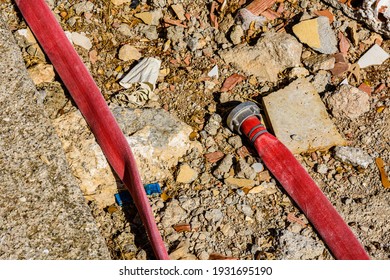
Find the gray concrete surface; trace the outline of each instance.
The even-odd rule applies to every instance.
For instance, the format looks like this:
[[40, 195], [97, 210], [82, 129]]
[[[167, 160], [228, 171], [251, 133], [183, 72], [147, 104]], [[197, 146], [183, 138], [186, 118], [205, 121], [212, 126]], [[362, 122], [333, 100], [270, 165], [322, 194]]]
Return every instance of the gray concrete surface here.
[[109, 259], [110, 255], [104, 240], [100, 233], [82, 194], [71, 173], [59, 140], [45, 114], [44, 110], [35, 97], [36, 90], [25, 68], [20, 51], [5, 23], [0, 12], [0, 195], [0, 259]]

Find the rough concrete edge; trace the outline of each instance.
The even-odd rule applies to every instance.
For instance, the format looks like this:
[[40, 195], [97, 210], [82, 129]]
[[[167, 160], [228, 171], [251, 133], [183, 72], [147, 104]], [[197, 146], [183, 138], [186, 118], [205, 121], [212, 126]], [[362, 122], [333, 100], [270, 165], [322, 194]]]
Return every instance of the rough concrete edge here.
[[[99, 239], [98, 244], [100, 241], [101, 255], [97, 259], [110, 259], [111, 257], [105, 239], [101, 233], [99, 229], [95, 219], [92, 215], [92, 212], [90, 208], [87, 204], [84, 198], [81, 190], [75, 178], [72, 173], [68, 163], [65, 156], [65, 151], [63, 150], [61, 142], [47, 114], [42, 106], [42, 118], [46, 120], [47, 124], [52, 130], [53, 139], [54, 137], [61, 148], [59, 153], [61, 154], [64, 160], [65, 166], [67, 171], [67, 175], [72, 182], [73, 186], [77, 187], [76, 191], [80, 193], [80, 199], [84, 202], [81, 206], [87, 210], [86, 213], [89, 217], [88, 218], [89, 222], [92, 222], [92, 226], [96, 228], [94, 231]], [[23, 61], [23, 57], [19, 47], [14, 39], [14, 35], [11, 31], [6, 20], [6, 18], [0, 10], [0, 21], [2, 21], [6, 31], [8, 29], [10, 35], [10, 39], [11, 43], [15, 45], [15, 49], [22, 63], [25, 70], [25, 75], [27, 81], [28, 78], [35, 89], [35, 85], [29, 76], [27, 68]], [[94, 257], [90, 259], [95, 259]]]
[[[322, 1], [331, 6], [337, 9], [340, 9], [345, 14], [349, 17], [367, 25], [370, 29], [378, 33], [383, 35], [387, 38], [389, 39], [390, 37], [390, 31], [389, 27], [390, 25], [390, 21], [386, 22], [379, 23], [374, 21], [369, 18], [369, 14], [363, 12], [364, 8], [360, 8], [355, 10], [349, 7], [345, 4], [340, 3], [339, 0], [322, 0]], [[363, 1], [367, 2], [367, 0]]]

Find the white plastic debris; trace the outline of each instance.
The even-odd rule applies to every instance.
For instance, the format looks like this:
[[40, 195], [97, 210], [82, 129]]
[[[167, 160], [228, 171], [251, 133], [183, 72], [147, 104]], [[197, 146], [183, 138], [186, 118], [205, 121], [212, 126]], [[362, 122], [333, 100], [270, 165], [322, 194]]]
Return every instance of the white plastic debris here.
[[122, 86], [128, 90], [132, 84], [139, 83], [148, 85], [152, 89], [150, 90], [155, 90], [155, 85], [158, 77], [161, 64], [161, 60], [154, 58], [149, 57], [143, 59], [132, 69], [130, 71], [119, 83]]
[[348, 78], [346, 78], [342, 81], [341, 81], [339, 85], [349, 85]]
[[219, 78], [219, 74], [218, 65], [215, 65], [210, 71], [208, 74], [208, 75], [210, 78], [214, 78], [218, 79]]
[[361, 67], [359, 68], [363, 68], [374, 65], [380, 65], [390, 57], [390, 55], [378, 45], [374, 44], [358, 61], [357, 64]]
[[239, 21], [241, 23], [243, 30], [248, 30], [253, 21], [254, 23], [255, 21], [254, 26], [256, 29], [261, 27], [267, 19], [265, 17], [261, 16], [257, 16], [248, 10], [244, 8], [242, 9], [240, 9], [237, 15], [237, 21]]
[[161, 60], [154, 58], [149, 57], [141, 60], [119, 83], [122, 86], [127, 89], [135, 88], [134, 90], [130, 90], [123, 92], [117, 97], [118, 101], [134, 104], [139, 106], [143, 106], [149, 99], [154, 101], [158, 99], [157, 95], [153, 94], [159, 73], [161, 64]]

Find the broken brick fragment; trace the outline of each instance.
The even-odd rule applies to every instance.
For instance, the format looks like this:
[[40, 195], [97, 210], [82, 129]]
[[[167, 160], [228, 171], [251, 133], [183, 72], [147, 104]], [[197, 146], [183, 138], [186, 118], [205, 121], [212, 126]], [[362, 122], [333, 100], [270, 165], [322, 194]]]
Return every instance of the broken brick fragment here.
[[236, 73], [227, 78], [223, 84], [222, 89], [221, 87], [221, 92], [225, 92], [229, 91], [235, 87], [235, 86], [241, 82], [246, 79], [246, 77], [242, 75]]

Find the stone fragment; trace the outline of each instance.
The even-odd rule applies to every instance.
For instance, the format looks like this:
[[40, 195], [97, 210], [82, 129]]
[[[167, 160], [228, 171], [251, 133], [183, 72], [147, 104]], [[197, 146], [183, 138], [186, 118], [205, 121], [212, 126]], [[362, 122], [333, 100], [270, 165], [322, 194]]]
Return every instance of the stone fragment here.
[[197, 259], [196, 256], [189, 253], [189, 243], [187, 239], [186, 241], [184, 241], [180, 242], [176, 249], [170, 254], [169, 253], [169, 258], [172, 260], [195, 260]]
[[233, 136], [228, 138], [228, 143], [234, 147], [236, 149], [240, 148], [241, 146], [242, 148], [242, 141], [241, 136], [237, 135]]
[[281, 235], [279, 241], [281, 245], [281, 254], [280, 259], [287, 260], [311, 260], [316, 259], [322, 254], [325, 249], [324, 245], [313, 239], [309, 237], [301, 235], [302, 234], [292, 232], [287, 230], [283, 230]]
[[[237, 18], [241, 24], [243, 29], [247, 30], [253, 25], [254, 28], [259, 29], [264, 23], [267, 19], [266, 17], [262, 16], [258, 16], [258, 14], [256, 11], [256, 15], [246, 8], [243, 8], [238, 11]], [[259, 5], [263, 6], [262, 4]]]
[[71, 34], [71, 38], [73, 43], [74, 44], [83, 48], [89, 50], [92, 48], [92, 44], [90, 40], [85, 34], [85, 33], [72, 32]]
[[176, 180], [176, 182], [183, 183], [190, 183], [194, 181], [197, 177], [198, 176], [198, 172], [190, 167], [188, 164], [183, 164], [182, 166], [181, 164]]
[[180, 222], [184, 222], [187, 216], [187, 212], [180, 206], [178, 201], [174, 199], [172, 199], [167, 206], [164, 212], [163, 211], [163, 215], [161, 223], [164, 228], [167, 228], [172, 226]]
[[211, 135], [216, 135], [219, 128], [221, 124], [222, 120], [221, 116], [217, 114], [213, 114], [208, 121], [204, 128], [205, 131]]
[[[365, 0], [352, 4], [348, 1], [332, 0], [324, 0], [324, 2], [333, 6], [337, 10], [339, 10], [346, 14], [349, 17], [362, 22], [370, 28], [376, 32], [385, 35], [388, 39], [390, 36], [390, 5], [389, 0], [378, 0], [380, 1]], [[356, 34], [357, 25], [357, 21], [351, 21], [350, 25], [355, 24], [354, 29]], [[354, 40], [354, 44], [356, 44], [357, 40]]]
[[265, 36], [258, 40], [255, 46], [239, 45], [232, 49], [220, 52], [220, 55], [226, 63], [230, 63], [235, 67], [248, 75], [253, 75], [257, 77], [259, 82], [263, 82], [267, 81], [274, 82], [278, 81], [278, 74], [287, 68], [293, 67], [299, 65], [302, 49], [302, 45], [292, 36], [286, 33], [266, 33]]
[[37, 85], [46, 82], [50, 82], [54, 81], [55, 75], [54, 69], [52, 65], [46, 64], [38, 64], [34, 66], [29, 68], [28, 69], [29, 74], [35, 85]]
[[233, 157], [231, 154], [227, 154], [222, 160], [219, 164], [218, 167], [214, 170], [213, 174], [217, 179], [221, 179], [225, 177], [223, 176], [228, 173], [233, 164]]
[[186, 20], [185, 13], [185, 11], [182, 4], [175, 4], [171, 5], [172, 10], [174, 11], [178, 19], [182, 21]]
[[358, 61], [357, 64], [362, 68], [368, 67], [374, 65], [380, 65], [386, 61], [390, 56], [389, 54], [378, 45], [374, 44]]
[[245, 179], [239, 178], [229, 177], [224, 180], [225, 184], [230, 185], [231, 185], [242, 188], [245, 187], [251, 187], [255, 185], [255, 181], [250, 179]]
[[118, 31], [123, 35], [126, 36], [130, 36], [132, 35], [132, 31], [129, 25], [124, 23], [123, 23], [118, 27]]
[[314, 77], [314, 78], [311, 82], [314, 87], [318, 93], [322, 93], [322, 92], [326, 91], [328, 85], [330, 85], [331, 81], [331, 74], [328, 72], [324, 70], [320, 70]]
[[[110, 252], [95, 219], [91, 214], [91, 209], [86, 203], [75, 178], [72, 174], [59, 140], [44, 108], [38, 97], [37, 90], [28, 75], [20, 47], [16, 44], [15, 39], [6, 20], [8, 12], [2, 0], [0, 16], [0, 124], [0, 174], [1, 179], [0, 188], [0, 260], [81, 260], [110, 259]], [[33, 7], [33, 2], [25, 2]], [[3, 270], [3, 275], [8, 274]]]
[[311, 83], [306, 79], [298, 79], [286, 87], [276, 92], [270, 94], [263, 99], [264, 105], [276, 137], [294, 153], [310, 152], [318, 150], [325, 150], [333, 146], [345, 144], [345, 141], [339, 133], [335, 126], [329, 118], [325, 107], [320, 97]]
[[253, 211], [249, 205], [245, 205], [246, 204], [242, 205], [239, 205], [239, 207], [236, 207], [246, 216], [251, 217], [253, 215]]
[[370, 164], [374, 162], [373, 158], [369, 155], [363, 150], [359, 148], [344, 146], [346, 147], [336, 147], [334, 151], [335, 151], [335, 158], [336, 158], [346, 163], [351, 164], [354, 166], [359, 166], [363, 168], [367, 168]]
[[244, 31], [241, 25], [234, 25], [230, 34], [230, 39], [234, 45], [237, 45], [241, 43], [242, 38], [244, 35]]
[[321, 174], [326, 174], [328, 172], [328, 168], [326, 164], [318, 164], [316, 168], [316, 171]]
[[302, 78], [310, 75], [310, 73], [306, 68], [302, 67], [295, 67], [290, 70], [289, 75], [290, 78]]
[[245, 159], [240, 159], [237, 165], [236, 166], [236, 174], [238, 178], [244, 178], [253, 180], [256, 176], [257, 175], [256, 172], [254, 172], [253, 168], [247, 163]]
[[74, 9], [77, 15], [81, 15], [83, 13], [93, 12], [92, 11], [94, 7], [94, 4], [92, 2], [88, 1], [84, 1], [73, 5], [73, 9]]
[[144, 36], [148, 39], [150, 40], [154, 40], [158, 39], [159, 34], [158, 36], [157, 27], [155, 26], [146, 26], [146, 28], [143, 28], [141, 31]]
[[327, 97], [326, 101], [334, 117], [347, 117], [351, 119], [355, 119], [362, 115], [370, 110], [370, 98], [368, 94], [362, 91], [355, 87], [348, 85], [343, 84], [332, 94]]
[[293, 26], [293, 32], [298, 38], [301, 42], [307, 44], [308, 46], [321, 53], [328, 54], [333, 54], [338, 51], [337, 46], [337, 38], [329, 23], [329, 18], [322, 16], [313, 19], [301, 21], [301, 22]]
[[[129, 109], [112, 105], [110, 108], [118, 122], [134, 154], [144, 184], [153, 183], [171, 178], [170, 168], [178, 164], [178, 160], [194, 148], [201, 148], [199, 142], [188, 140], [188, 135], [192, 132], [192, 128], [181, 122], [162, 109]], [[114, 195], [118, 190], [118, 184], [105, 157], [83, 118], [79, 112], [71, 112], [52, 121], [62, 143], [68, 161], [74, 175], [78, 179], [80, 187], [88, 200], [95, 200], [99, 207], [103, 208], [114, 203]]]
[[266, 182], [261, 182], [263, 183], [259, 186], [256, 186], [250, 189], [248, 193], [249, 194], [256, 194], [261, 193], [266, 195], [270, 195], [275, 193], [277, 192], [277, 188], [276, 188], [275, 184]]
[[222, 211], [218, 209], [211, 209], [213, 210], [206, 211], [205, 216], [206, 220], [207, 220], [214, 223], [219, 221], [222, 220], [222, 219], [224, 215]]
[[266, 171], [263, 171], [258, 174], [258, 178], [260, 182], [264, 182], [262, 181], [268, 182], [272, 179], [271, 178], [270, 174], [268, 170], [264, 170]]
[[135, 60], [139, 60], [141, 57], [142, 56], [140, 52], [134, 47], [130, 45], [126, 44], [119, 49], [118, 58], [124, 61]]
[[125, 3], [129, 3], [133, 0], [111, 0], [112, 3], [117, 6], [121, 5]]
[[320, 55], [313, 55], [303, 60], [303, 64], [307, 67], [313, 72], [316, 72], [320, 70], [330, 70], [334, 68], [335, 64], [335, 57], [324, 54]]
[[256, 173], [259, 173], [263, 171], [264, 169], [264, 167], [262, 163], [258, 162], [254, 163], [251, 166]]
[[31, 31], [30, 28], [26, 28], [28, 29], [21, 29], [17, 30], [17, 33], [25, 38], [27, 44], [29, 45], [37, 43], [35, 37]]
[[156, 10], [145, 12], [138, 13], [134, 15], [136, 17], [142, 20], [145, 24], [150, 25], [155, 25], [155, 26], [159, 25], [160, 20], [163, 16], [162, 10], [160, 9], [156, 9]]

